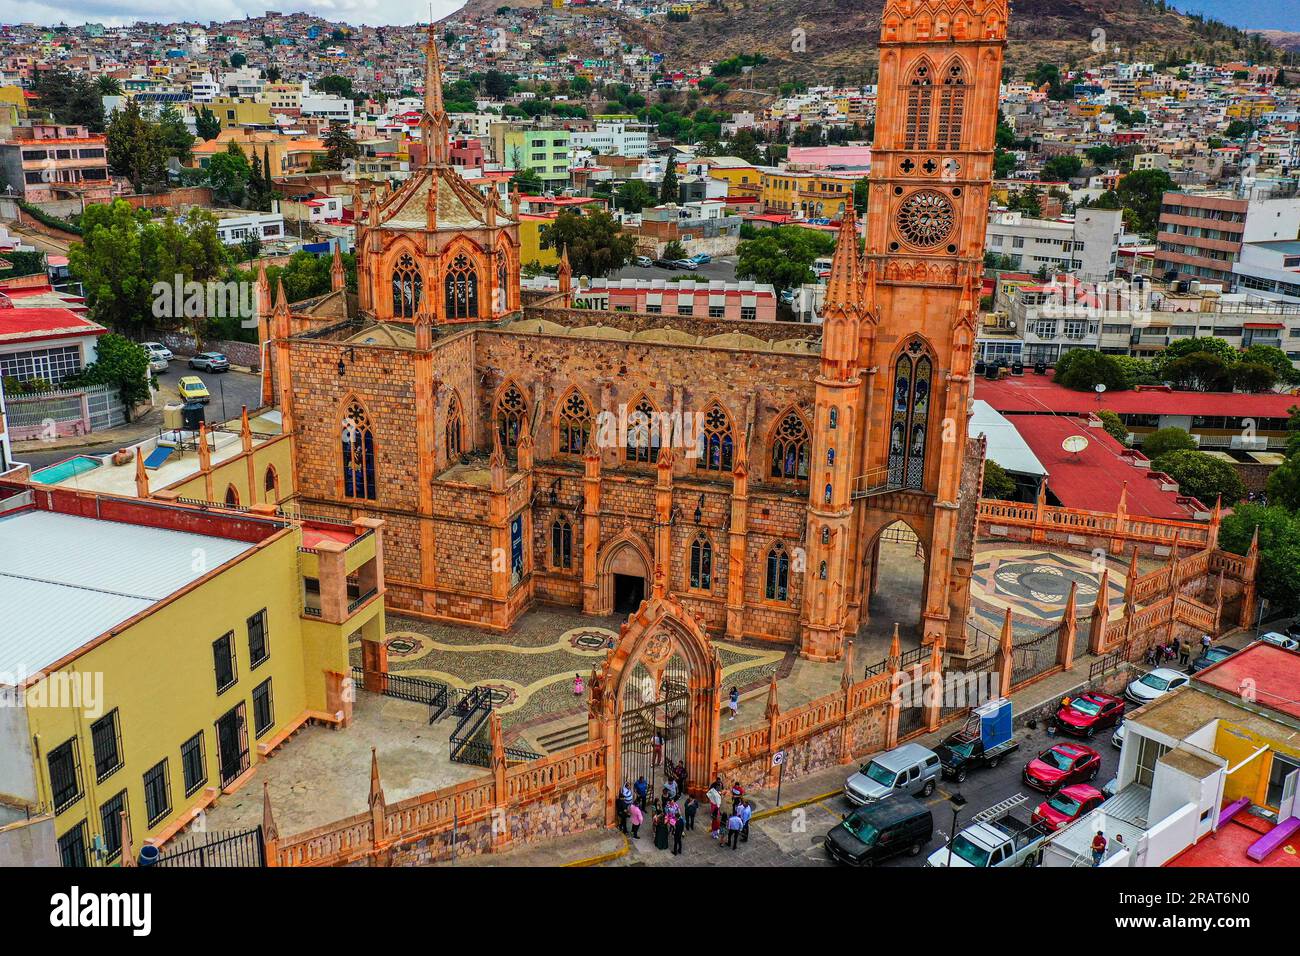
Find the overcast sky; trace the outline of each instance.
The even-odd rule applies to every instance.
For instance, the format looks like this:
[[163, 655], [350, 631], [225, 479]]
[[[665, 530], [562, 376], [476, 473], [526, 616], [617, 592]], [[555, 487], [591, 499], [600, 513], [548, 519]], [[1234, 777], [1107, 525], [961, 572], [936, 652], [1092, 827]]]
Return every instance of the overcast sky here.
[[[303, 11], [329, 20], [376, 25], [408, 24], [427, 20], [430, 0], [275, 0], [192, 0], [188, 3], [179, 3], [175, 0], [69, 0], [62, 2], [35, 0], [6, 0], [0, 8], [0, 22], [29, 22], [52, 25], [62, 22], [72, 26], [91, 21], [113, 26], [128, 24], [138, 21], [168, 22], [189, 18], [202, 22], [236, 20], [248, 15], [259, 16], [268, 8], [282, 12]], [[434, 18], [441, 18], [462, 6], [464, 0], [432, 0]]]

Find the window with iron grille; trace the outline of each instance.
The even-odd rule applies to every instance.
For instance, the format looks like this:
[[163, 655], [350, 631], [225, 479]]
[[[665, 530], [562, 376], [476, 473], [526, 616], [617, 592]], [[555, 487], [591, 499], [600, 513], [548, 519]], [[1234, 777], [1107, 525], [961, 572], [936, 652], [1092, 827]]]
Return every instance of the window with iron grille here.
[[167, 760], [165, 758], [143, 775], [147, 820], [148, 826], [152, 827], [170, 813], [171, 807]]
[[264, 609], [247, 619], [250, 669], [255, 669], [269, 657], [269, 650], [267, 638], [267, 613]]
[[203, 733], [200, 731], [182, 744], [181, 751], [185, 796], [188, 797], [198, 790], [207, 781], [207, 772]]
[[122, 845], [121, 838], [122, 834], [121, 815], [127, 808], [127, 795], [125, 789], [107, 801], [100, 807], [102, 830], [105, 847], [104, 863], [109, 863], [116, 859], [121, 853]]
[[59, 852], [62, 866], [79, 868], [88, 866], [85, 838], [85, 823], [83, 820], [59, 838], [58, 843]]
[[101, 782], [123, 766], [118, 710], [115, 709], [91, 725], [91, 733], [95, 767], [96, 781]]
[[77, 742], [75, 737], [50, 751], [47, 757], [50, 779], [51, 796], [56, 814], [61, 813], [82, 797], [82, 791]]
[[232, 630], [213, 642], [213, 648], [217, 693], [221, 694], [236, 683], [237, 677], [235, 654]]
[[274, 725], [273, 701], [271, 679], [268, 679], [254, 689], [253, 693], [254, 715], [255, 737], [260, 737]]

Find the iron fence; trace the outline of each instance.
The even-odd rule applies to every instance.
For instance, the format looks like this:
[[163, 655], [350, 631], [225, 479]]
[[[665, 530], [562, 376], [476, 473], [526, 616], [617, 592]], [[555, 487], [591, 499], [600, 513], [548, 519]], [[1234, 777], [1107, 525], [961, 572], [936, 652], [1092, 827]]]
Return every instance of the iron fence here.
[[165, 867], [264, 867], [266, 863], [262, 829], [260, 825], [246, 830], [229, 832], [192, 833], [169, 845], [168, 850], [160, 856], [154, 865]]
[[[381, 693], [387, 696], [427, 705], [430, 709], [428, 722], [432, 724], [447, 711], [451, 690], [446, 684], [421, 677], [390, 673], [381, 675], [382, 683]], [[357, 686], [364, 686], [364, 668], [354, 665], [351, 670], [354, 682]]]

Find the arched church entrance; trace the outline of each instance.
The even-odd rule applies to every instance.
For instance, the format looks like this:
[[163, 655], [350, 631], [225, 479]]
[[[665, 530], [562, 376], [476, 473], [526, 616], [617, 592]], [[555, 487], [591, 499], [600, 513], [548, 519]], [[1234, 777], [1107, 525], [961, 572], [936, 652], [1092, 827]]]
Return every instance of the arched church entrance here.
[[876, 537], [871, 547], [866, 550], [869, 622], [860, 641], [869, 653], [880, 652], [868, 660], [878, 659], [888, 647], [894, 625], [898, 624], [904, 650], [919, 645], [923, 634], [922, 615], [924, 607], [927, 569], [925, 548], [916, 532], [905, 521], [897, 520], [883, 527]]
[[600, 605], [605, 613], [633, 614], [650, 593], [650, 562], [644, 547], [638, 542], [629, 537], [608, 545], [600, 571]]
[[607, 821], [614, 822], [614, 800], [621, 787], [645, 776], [653, 800], [665, 782], [665, 767], [684, 763], [688, 790], [702, 794], [716, 769], [719, 725], [721, 662], [701, 623], [672, 597], [656, 593], [629, 618], [592, 687], [592, 709], [599, 722], [592, 737], [606, 740]]

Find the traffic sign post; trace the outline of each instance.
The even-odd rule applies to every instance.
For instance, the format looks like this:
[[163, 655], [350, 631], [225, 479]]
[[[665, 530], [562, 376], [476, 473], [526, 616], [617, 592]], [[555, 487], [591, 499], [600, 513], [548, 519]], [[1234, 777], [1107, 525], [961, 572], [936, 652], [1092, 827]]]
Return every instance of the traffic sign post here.
[[776, 798], [776, 806], [779, 807], [781, 802], [781, 788], [783, 781], [785, 757], [784, 750], [775, 752], [772, 756], [772, 764], [779, 768], [778, 779], [778, 786]]

